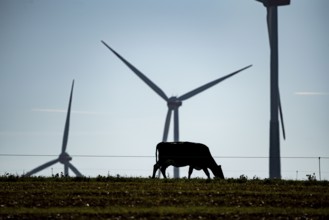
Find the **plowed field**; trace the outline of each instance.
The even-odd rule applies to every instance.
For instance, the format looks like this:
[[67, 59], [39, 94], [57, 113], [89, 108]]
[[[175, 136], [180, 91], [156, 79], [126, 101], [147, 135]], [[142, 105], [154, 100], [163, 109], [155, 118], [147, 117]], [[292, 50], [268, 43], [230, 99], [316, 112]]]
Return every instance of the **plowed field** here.
[[137, 219], [225, 219], [233, 218], [238, 219], [262, 218], [269, 219], [329, 219], [329, 181], [294, 181], [229, 179], [225, 180], [183, 179], [176, 180], [172, 179], [165, 180], [161, 179], [107, 177], [89, 178], [7, 178], [0, 178], [0, 219], [14, 218], [19, 219]]

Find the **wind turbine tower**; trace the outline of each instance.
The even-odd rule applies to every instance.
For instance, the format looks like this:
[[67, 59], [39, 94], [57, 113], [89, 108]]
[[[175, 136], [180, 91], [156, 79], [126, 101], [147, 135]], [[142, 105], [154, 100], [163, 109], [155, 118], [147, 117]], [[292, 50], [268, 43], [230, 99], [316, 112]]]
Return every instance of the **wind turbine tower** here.
[[[167, 102], [168, 109], [165, 122], [163, 137], [162, 141], [165, 142], [167, 141], [170, 123], [172, 112], [174, 115], [174, 142], [179, 142], [179, 107], [182, 106], [182, 102], [202, 92], [224, 80], [252, 66], [252, 65], [247, 66], [234, 72], [223, 77], [217, 79], [186, 93], [183, 95], [178, 97], [176, 96], [169, 97], [155, 84], [149, 79], [140, 71], [109, 46], [103, 41], [100, 41], [111, 51], [129, 68], [142, 80], [155, 92], [162, 98]], [[174, 167], [174, 178], [179, 178], [179, 168]]]
[[280, 96], [279, 88], [278, 63], [278, 17], [277, 6], [290, 5], [290, 0], [255, 0], [263, 3], [267, 10], [267, 22], [269, 38], [270, 46], [270, 98], [271, 96], [270, 105], [270, 142], [269, 165], [269, 177], [272, 179], [281, 179], [281, 170], [280, 147], [279, 120], [279, 112], [280, 116], [282, 129], [284, 140], [285, 138], [285, 134], [283, 118]]

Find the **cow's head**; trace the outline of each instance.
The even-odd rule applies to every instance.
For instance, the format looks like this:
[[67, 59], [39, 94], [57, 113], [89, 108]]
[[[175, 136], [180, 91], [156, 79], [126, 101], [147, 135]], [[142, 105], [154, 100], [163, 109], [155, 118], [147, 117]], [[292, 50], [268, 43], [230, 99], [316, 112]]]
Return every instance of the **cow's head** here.
[[222, 170], [221, 165], [218, 165], [216, 168], [214, 173], [215, 177], [217, 177], [223, 179], [224, 179], [223, 171]]

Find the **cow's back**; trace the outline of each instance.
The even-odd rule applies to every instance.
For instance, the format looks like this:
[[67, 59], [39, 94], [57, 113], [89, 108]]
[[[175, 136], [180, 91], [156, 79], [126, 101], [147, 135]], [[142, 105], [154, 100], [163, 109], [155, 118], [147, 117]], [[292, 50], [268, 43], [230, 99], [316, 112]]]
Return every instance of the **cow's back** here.
[[206, 145], [198, 143], [184, 142], [162, 142], [157, 145], [157, 148], [159, 156], [159, 160], [173, 160], [182, 161], [183, 163], [190, 164], [202, 165], [203, 164], [207, 165], [207, 164], [215, 162], [212, 157], [210, 153], [209, 149]]

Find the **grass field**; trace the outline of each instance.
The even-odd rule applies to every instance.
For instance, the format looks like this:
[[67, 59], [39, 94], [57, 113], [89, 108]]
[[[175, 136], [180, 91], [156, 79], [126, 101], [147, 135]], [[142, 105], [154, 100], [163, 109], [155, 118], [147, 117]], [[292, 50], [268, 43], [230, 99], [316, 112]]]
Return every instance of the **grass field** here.
[[227, 219], [231, 218], [238, 219], [262, 218], [269, 219], [329, 219], [329, 181], [308, 181], [260, 180], [247, 180], [247, 178], [219, 180], [191, 179], [193, 180], [181, 179], [157, 179], [110, 177], [84, 178], [44, 178], [40, 177], [28, 178], [22, 178], [14, 176], [0, 177], [0, 219], [14, 218], [23, 219], [92, 219], [220, 219]]

